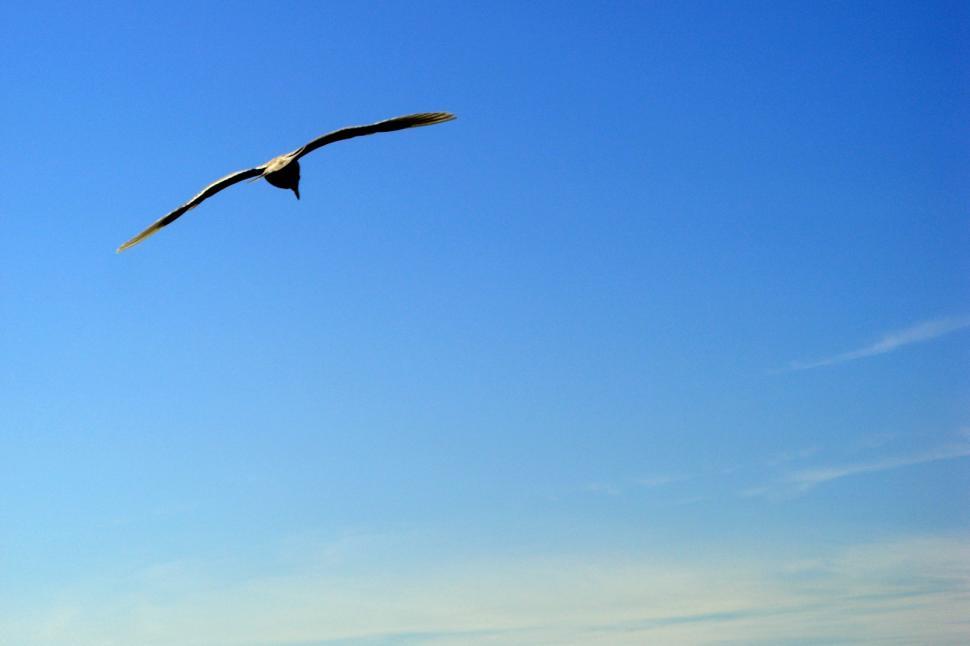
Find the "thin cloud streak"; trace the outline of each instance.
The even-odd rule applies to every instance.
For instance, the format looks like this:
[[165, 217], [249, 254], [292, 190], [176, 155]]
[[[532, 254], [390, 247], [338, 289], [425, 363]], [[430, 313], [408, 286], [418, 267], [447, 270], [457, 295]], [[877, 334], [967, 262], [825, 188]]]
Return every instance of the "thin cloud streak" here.
[[662, 474], [637, 478], [616, 482], [596, 481], [585, 484], [580, 490], [587, 493], [616, 496], [626, 493], [632, 487], [654, 489], [689, 480], [693, 476], [687, 475], [668, 475]]
[[950, 445], [914, 455], [889, 458], [865, 463], [859, 463], [841, 466], [809, 469], [794, 472], [787, 477], [786, 481], [796, 486], [799, 491], [805, 491], [821, 484], [846, 477], [862, 474], [890, 470], [920, 464], [944, 460], [955, 459], [970, 456], [970, 444]]
[[689, 479], [689, 476], [681, 475], [654, 475], [635, 479], [635, 483], [643, 487], [652, 488], [660, 487], [675, 483], [684, 481]]
[[908, 455], [888, 457], [862, 462], [830, 466], [821, 466], [791, 471], [772, 483], [743, 490], [739, 494], [745, 497], [787, 498], [810, 490], [822, 484], [847, 477], [885, 471], [932, 462], [970, 457], [970, 429], [964, 429], [959, 433], [961, 440]]
[[882, 339], [868, 346], [855, 350], [819, 359], [808, 361], [792, 361], [789, 365], [789, 371], [799, 371], [838, 364], [887, 353], [911, 344], [928, 341], [965, 328], [970, 326], [970, 315], [960, 317], [951, 317], [923, 322], [907, 328], [885, 334]]
[[594, 482], [588, 484], [583, 487], [583, 491], [595, 494], [603, 494], [613, 496], [619, 495], [624, 491], [618, 486], [613, 484], [600, 482]]

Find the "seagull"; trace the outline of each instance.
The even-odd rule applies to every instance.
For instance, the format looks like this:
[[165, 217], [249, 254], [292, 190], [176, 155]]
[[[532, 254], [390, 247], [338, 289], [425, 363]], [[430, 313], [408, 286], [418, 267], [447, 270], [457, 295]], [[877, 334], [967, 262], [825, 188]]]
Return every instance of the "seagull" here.
[[299, 200], [300, 165], [298, 159], [327, 144], [360, 136], [442, 123], [455, 119], [453, 114], [445, 112], [429, 112], [401, 116], [366, 125], [346, 127], [320, 136], [294, 151], [278, 156], [259, 166], [232, 173], [210, 184], [190, 200], [156, 221], [143, 231], [126, 242], [117, 249], [119, 253], [141, 242], [220, 191], [244, 180], [255, 181], [262, 177], [274, 187], [291, 190]]

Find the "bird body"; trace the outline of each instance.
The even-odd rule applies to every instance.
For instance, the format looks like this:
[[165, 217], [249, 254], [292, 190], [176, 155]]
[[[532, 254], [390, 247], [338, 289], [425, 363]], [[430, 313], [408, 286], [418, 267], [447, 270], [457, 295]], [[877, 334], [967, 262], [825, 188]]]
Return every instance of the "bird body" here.
[[299, 192], [300, 166], [297, 160], [286, 155], [282, 155], [266, 163], [263, 175], [267, 182], [274, 186], [279, 188], [292, 190], [295, 194], [298, 200], [300, 197]]
[[118, 248], [118, 253], [137, 244], [155, 233], [214, 194], [232, 185], [247, 179], [254, 181], [262, 177], [274, 187], [293, 191], [297, 199], [301, 198], [299, 192], [300, 170], [299, 159], [309, 153], [325, 145], [350, 138], [381, 132], [386, 132], [441, 123], [455, 119], [453, 114], [442, 112], [412, 114], [393, 118], [367, 125], [347, 127], [320, 136], [292, 152], [277, 156], [260, 166], [232, 173], [212, 183], [187, 202], [155, 222], [143, 231]]

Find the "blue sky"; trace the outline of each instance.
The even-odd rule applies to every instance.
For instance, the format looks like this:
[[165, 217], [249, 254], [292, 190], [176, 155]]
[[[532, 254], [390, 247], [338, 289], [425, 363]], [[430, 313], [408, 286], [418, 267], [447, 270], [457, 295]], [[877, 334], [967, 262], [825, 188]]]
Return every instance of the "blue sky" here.
[[[961, 3], [477, 3], [293, 3], [248, 6], [9, 3], [0, 9], [5, 188], [0, 198], [0, 635], [14, 644], [284, 646], [328, 644], [957, 643], [968, 634], [970, 435], [970, 301], [968, 12]], [[113, 249], [217, 177], [267, 160], [331, 129], [418, 111], [456, 112], [455, 123], [337, 143], [304, 159], [300, 201], [263, 183], [234, 186], [122, 256]]]

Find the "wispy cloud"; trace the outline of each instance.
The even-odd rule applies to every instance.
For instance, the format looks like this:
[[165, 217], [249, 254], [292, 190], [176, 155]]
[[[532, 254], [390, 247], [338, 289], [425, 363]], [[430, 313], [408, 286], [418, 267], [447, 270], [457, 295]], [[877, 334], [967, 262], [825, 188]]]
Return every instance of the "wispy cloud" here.
[[965, 457], [970, 456], [970, 443], [943, 446], [927, 451], [906, 456], [891, 457], [873, 461], [837, 466], [814, 468], [796, 471], [788, 475], [786, 480], [797, 487], [801, 492], [827, 482], [847, 477], [868, 473], [890, 470], [919, 464]]
[[682, 475], [659, 474], [650, 476], [642, 477], [635, 479], [636, 484], [644, 487], [653, 488], [659, 487], [687, 480], [690, 476]]
[[819, 453], [820, 449], [816, 446], [810, 446], [799, 449], [781, 452], [770, 457], [765, 461], [769, 465], [779, 465], [796, 461], [801, 461], [812, 457]]
[[921, 451], [908, 454], [842, 464], [818, 466], [790, 471], [771, 483], [742, 490], [741, 495], [749, 497], [775, 497], [784, 498], [795, 494], [802, 493], [822, 484], [843, 478], [884, 471], [938, 461], [970, 457], [970, 430], [962, 430], [957, 441]]
[[965, 328], [970, 327], [970, 315], [969, 316], [951, 317], [923, 322], [904, 329], [887, 333], [879, 340], [865, 347], [819, 359], [804, 361], [792, 361], [787, 368], [792, 371], [804, 370], [833, 365], [887, 353], [908, 345], [928, 341]]
[[615, 484], [600, 482], [593, 482], [585, 485], [582, 490], [589, 493], [600, 494], [614, 496], [620, 495], [623, 491], [621, 487]]
[[616, 496], [627, 493], [632, 489], [641, 488], [654, 489], [689, 480], [692, 476], [686, 475], [656, 474], [637, 478], [614, 481], [596, 481], [587, 483], [578, 490], [587, 493]]

